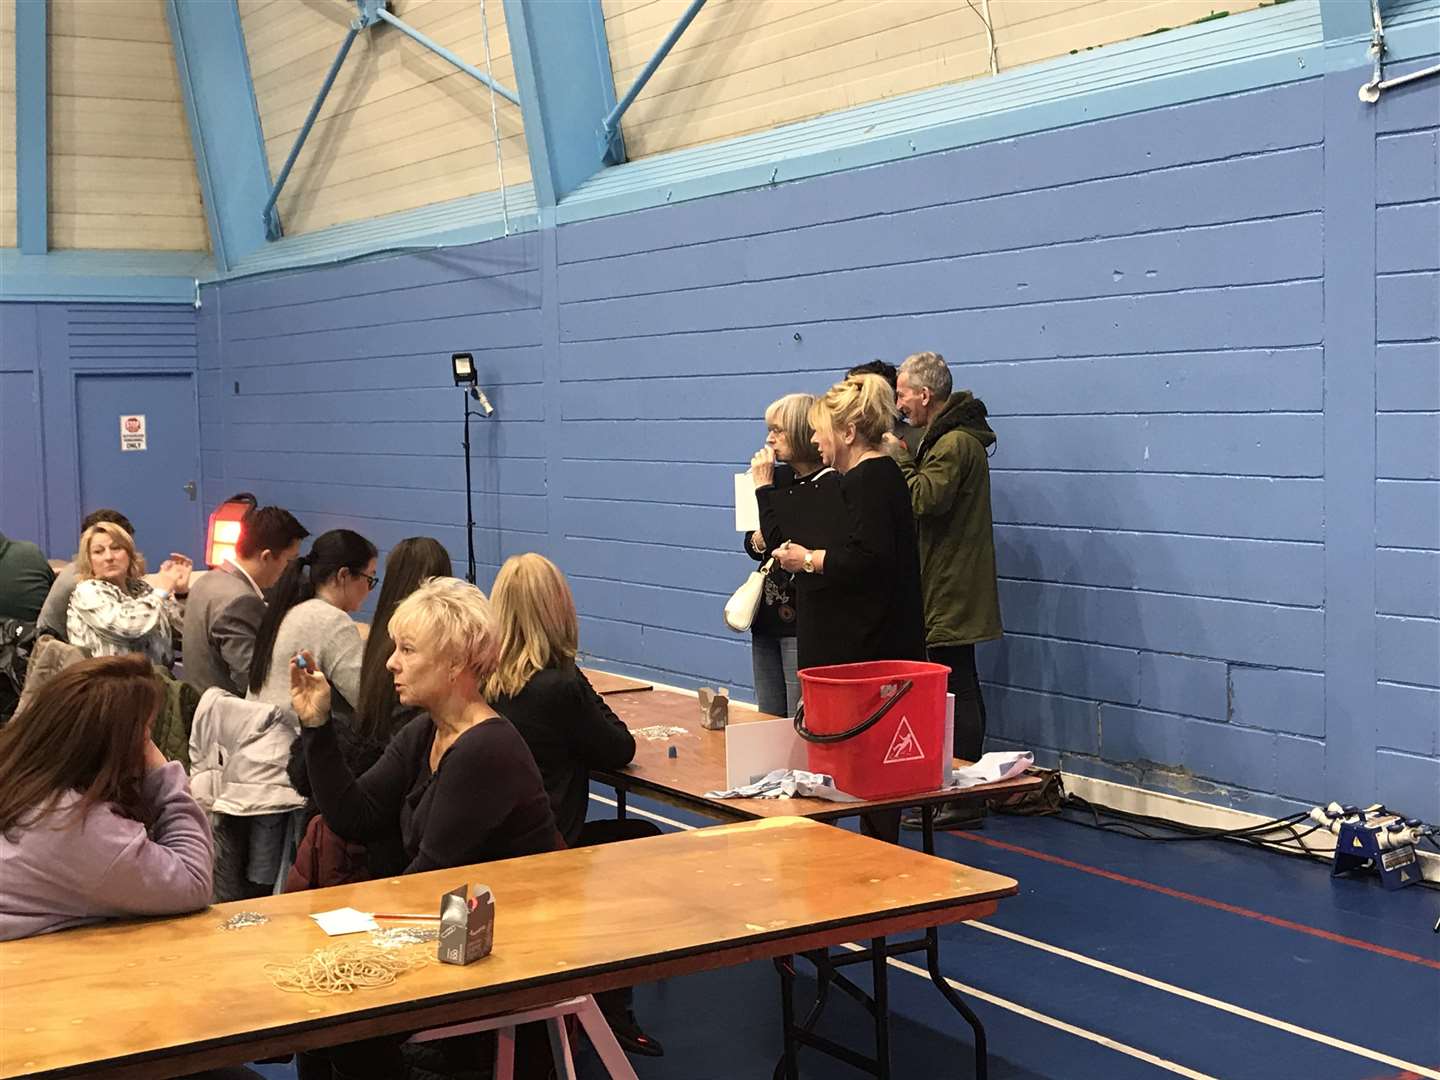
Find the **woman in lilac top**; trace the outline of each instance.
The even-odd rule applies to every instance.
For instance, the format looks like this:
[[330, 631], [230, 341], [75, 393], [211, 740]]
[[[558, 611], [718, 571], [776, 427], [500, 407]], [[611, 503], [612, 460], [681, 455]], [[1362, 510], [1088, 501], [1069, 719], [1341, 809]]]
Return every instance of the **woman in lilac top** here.
[[166, 694], [142, 654], [84, 660], [61, 672], [0, 734], [0, 940], [18, 939], [114, 917], [174, 914], [206, 907], [212, 892], [213, 845], [206, 817], [190, 795], [183, 765], [165, 760], [149, 737], [152, 723]]

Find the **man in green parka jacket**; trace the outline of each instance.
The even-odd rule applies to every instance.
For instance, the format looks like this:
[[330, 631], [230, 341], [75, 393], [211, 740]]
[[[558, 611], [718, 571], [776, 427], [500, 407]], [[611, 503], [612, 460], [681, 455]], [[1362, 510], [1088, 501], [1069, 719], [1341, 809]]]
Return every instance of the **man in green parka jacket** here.
[[[900, 367], [896, 402], [911, 424], [925, 429], [918, 446], [907, 450], [898, 440], [886, 440], [908, 482], [917, 525], [926, 625], [927, 650], [931, 661], [951, 667], [948, 689], [955, 697], [954, 753], [973, 762], [983, 753], [986, 714], [975, 664], [975, 644], [1002, 636], [997, 582], [987, 452], [996, 441], [984, 403], [967, 391], [952, 393], [952, 376], [942, 356], [930, 351], [911, 355]], [[959, 816], [974, 817], [968, 809]]]

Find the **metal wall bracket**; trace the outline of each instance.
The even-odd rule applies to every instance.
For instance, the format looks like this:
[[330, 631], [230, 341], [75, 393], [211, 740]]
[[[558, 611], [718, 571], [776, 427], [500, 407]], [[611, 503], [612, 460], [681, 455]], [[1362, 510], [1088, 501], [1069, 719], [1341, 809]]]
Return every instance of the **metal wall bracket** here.
[[689, 6], [662, 42], [625, 94], [604, 118], [599, 134], [600, 142], [606, 164], [618, 164], [624, 161], [624, 148], [620, 137], [619, 124], [621, 118], [639, 94], [705, 4], [707, 0], [692, 0]]
[[386, 0], [355, 0], [359, 14], [351, 24], [281, 170], [270, 192], [262, 212], [267, 240], [273, 241], [281, 238], [283, 230], [276, 204], [307, 138], [356, 38], [360, 32], [382, 23], [392, 26], [468, 74], [513, 104], [520, 105], [518, 94], [500, 84], [444, 47], [389, 12]]

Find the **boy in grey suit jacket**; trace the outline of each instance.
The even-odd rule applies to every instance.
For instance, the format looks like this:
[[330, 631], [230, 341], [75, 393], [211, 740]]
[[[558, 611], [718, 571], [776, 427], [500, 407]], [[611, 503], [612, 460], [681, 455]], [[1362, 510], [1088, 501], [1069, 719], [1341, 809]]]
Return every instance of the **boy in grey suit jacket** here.
[[243, 698], [247, 687], [256, 634], [265, 611], [264, 591], [274, 585], [288, 564], [299, 555], [300, 541], [310, 534], [288, 511], [273, 506], [251, 510], [242, 522], [235, 560], [197, 577], [190, 587], [182, 630], [184, 680], [201, 692], [215, 686]]

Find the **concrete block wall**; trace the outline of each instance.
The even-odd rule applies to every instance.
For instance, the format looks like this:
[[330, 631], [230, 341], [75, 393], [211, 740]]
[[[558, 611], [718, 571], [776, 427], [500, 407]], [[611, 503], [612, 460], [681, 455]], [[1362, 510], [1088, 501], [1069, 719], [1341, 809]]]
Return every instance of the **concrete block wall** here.
[[1375, 375], [1375, 631], [1377, 666], [1375, 770], [1380, 797], [1395, 805], [1415, 807], [1431, 820], [1440, 817], [1440, 546], [1440, 148], [1440, 99], [1433, 90], [1391, 102], [1377, 117], [1375, 147], [1376, 356]]

